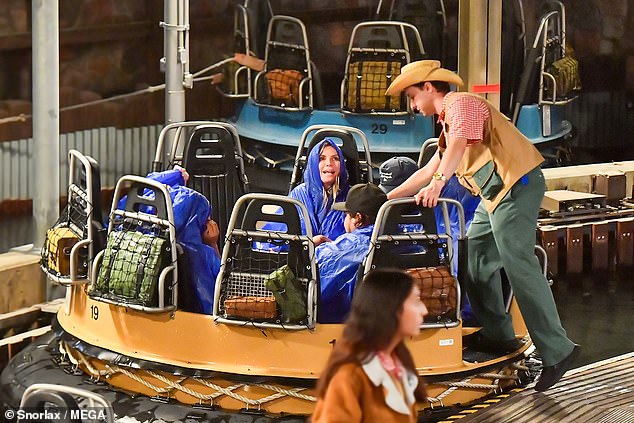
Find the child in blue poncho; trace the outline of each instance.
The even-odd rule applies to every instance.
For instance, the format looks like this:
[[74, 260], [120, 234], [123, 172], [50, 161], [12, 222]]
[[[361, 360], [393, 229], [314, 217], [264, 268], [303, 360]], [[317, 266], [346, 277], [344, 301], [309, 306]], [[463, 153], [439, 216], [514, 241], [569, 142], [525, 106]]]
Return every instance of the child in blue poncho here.
[[315, 256], [317, 261], [320, 277], [321, 297], [320, 307], [318, 311], [318, 319], [320, 323], [341, 323], [349, 311], [359, 267], [369, 251], [370, 239], [373, 230], [376, 217], [381, 206], [387, 199], [386, 195], [375, 185], [369, 184], [358, 184], [352, 187], [345, 202], [334, 203], [333, 209], [345, 213], [345, 233], [332, 242], [325, 241], [315, 249]]
[[[213, 306], [215, 282], [220, 268], [220, 256], [217, 244], [219, 233], [217, 224], [211, 218], [212, 208], [206, 197], [194, 190], [185, 186], [189, 175], [184, 169], [177, 166], [175, 169], [161, 172], [153, 172], [146, 177], [167, 185], [172, 202], [175, 223], [176, 239], [185, 252], [182, 263], [179, 259], [179, 265], [184, 265], [179, 272], [179, 308], [185, 311], [208, 314], [212, 314]], [[118, 204], [122, 210], [125, 206], [126, 196]]]

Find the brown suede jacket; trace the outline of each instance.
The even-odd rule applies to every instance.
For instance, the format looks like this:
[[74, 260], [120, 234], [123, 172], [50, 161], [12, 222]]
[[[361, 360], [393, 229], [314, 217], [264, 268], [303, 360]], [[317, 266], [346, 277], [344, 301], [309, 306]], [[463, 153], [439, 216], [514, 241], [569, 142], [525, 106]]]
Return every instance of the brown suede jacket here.
[[418, 382], [417, 376], [405, 371], [402, 378], [405, 395], [401, 394], [393, 380], [380, 364], [379, 359], [375, 357], [366, 364], [350, 363], [341, 366], [336, 372], [329, 384], [325, 396], [318, 400], [315, 411], [312, 417], [312, 423], [409, 423], [416, 422], [417, 418], [415, 407], [414, 391]]

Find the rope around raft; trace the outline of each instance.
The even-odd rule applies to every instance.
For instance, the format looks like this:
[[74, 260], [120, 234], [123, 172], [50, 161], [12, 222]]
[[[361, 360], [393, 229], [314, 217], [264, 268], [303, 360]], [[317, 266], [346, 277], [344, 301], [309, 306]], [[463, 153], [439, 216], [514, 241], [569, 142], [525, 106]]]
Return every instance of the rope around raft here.
[[[245, 404], [245, 408], [254, 407], [260, 409], [263, 405], [284, 397], [292, 397], [306, 401], [317, 402], [317, 397], [301, 393], [307, 388], [288, 388], [277, 385], [261, 383], [250, 384], [246, 383], [239, 383], [224, 387], [212, 382], [211, 379], [182, 377], [174, 380], [154, 371], [139, 369], [129, 369], [111, 364], [105, 364], [104, 370], [99, 370], [92, 365], [87, 357], [80, 352], [69, 347], [63, 340], [59, 345], [59, 350], [62, 356], [72, 364], [75, 370], [81, 369], [92, 378], [98, 381], [102, 378], [109, 378], [117, 374], [124, 375], [155, 392], [157, 396], [163, 395], [169, 397], [174, 391], [179, 391], [198, 399], [199, 403], [208, 402], [213, 405], [215, 400], [222, 396], [230, 397]], [[435, 382], [434, 384], [449, 388], [435, 397], [426, 397], [432, 407], [438, 405], [443, 406], [443, 399], [453, 392], [458, 389], [471, 389], [497, 392], [500, 388], [499, 380], [519, 380], [519, 376], [500, 373], [483, 373], [468, 377], [460, 381]], [[257, 399], [247, 397], [236, 392], [240, 388], [247, 388], [251, 385], [270, 391], [270, 395]], [[194, 381], [217, 392], [209, 394], [204, 394], [184, 385], [184, 381]], [[477, 378], [493, 380], [491, 384], [471, 383], [470, 381]], [[525, 366], [515, 363], [511, 366], [516, 370], [527, 370]], [[147, 380], [148, 376], [163, 383], [165, 386], [160, 386]]]

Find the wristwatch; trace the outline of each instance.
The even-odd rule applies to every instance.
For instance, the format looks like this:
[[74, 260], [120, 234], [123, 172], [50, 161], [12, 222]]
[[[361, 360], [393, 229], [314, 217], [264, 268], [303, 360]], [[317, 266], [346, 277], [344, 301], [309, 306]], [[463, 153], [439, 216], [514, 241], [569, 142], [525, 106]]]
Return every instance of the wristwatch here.
[[446, 182], [448, 178], [441, 173], [435, 172], [432, 176], [433, 179], [443, 181], [441, 182]]

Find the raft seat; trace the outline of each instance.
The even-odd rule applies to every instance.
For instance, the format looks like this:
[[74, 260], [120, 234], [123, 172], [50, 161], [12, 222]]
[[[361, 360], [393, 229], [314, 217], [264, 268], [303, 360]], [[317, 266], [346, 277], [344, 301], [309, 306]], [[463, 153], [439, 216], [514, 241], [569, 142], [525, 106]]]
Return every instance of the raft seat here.
[[279, 108], [290, 111], [309, 110], [313, 109], [313, 68], [311, 64], [306, 29], [304, 25], [299, 19], [287, 16], [274, 16], [269, 23], [267, 39], [264, 69], [255, 76], [253, 99], [260, 106]]
[[562, 138], [568, 134], [572, 128], [564, 119], [563, 107], [578, 97], [581, 86], [578, 63], [566, 45], [566, 20], [564, 4], [558, 1], [549, 1], [544, 4], [545, 10], [540, 20], [534, 41], [526, 53], [525, 64], [519, 83], [512, 112], [512, 122], [535, 144]]
[[[348, 49], [345, 74], [341, 84], [341, 94], [340, 103], [342, 112], [346, 113], [379, 114], [403, 114], [408, 112], [408, 104], [403, 93], [396, 96], [386, 96], [385, 91], [390, 84], [400, 73], [403, 66], [410, 62], [411, 58], [410, 50], [423, 53], [422, 43], [417, 30], [411, 25], [401, 22], [371, 22], [358, 24], [353, 30]], [[409, 46], [407, 41], [408, 35], [416, 41], [415, 45]]]
[[105, 242], [104, 236], [105, 232], [102, 221], [101, 190], [99, 165], [92, 157], [84, 155], [77, 150], [71, 149], [68, 154], [69, 162], [69, 182], [67, 194], [67, 204], [56, 223], [47, 232], [44, 245], [41, 251], [41, 267], [48, 279], [64, 286], [89, 283], [91, 279], [91, 266], [94, 256], [103, 249]]
[[245, 172], [241, 146], [237, 133], [231, 131], [227, 124], [210, 123], [196, 126], [192, 132], [184, 151], [182, 163], [190, 175], [188, 186], [204, 195], [209, 201], [212, 207], [212, 218], [217, 222], [220, 232], [219, 247], [222, 248], [230, 215], [234, 205], [238, 198], [249, 191], [249, 183]]
[[[166, 312], [175, 310], [177, 305], [178, 277], [177, 249], [174, 218], [171, 200], [169, 193], [164, 185], [152, 180], [128, 174], [119, 180], [116, 187], [109, 222], [106, 248], [98, 254], [93, 263], [93, 272], [95, 279], [89, 288], [88, 295], [95, 300], [150, 313]], [[118, 204], [128, 190], [124, 209], [118, 209]]]
[[[251, 93], [252, 88], [251, 84], [252, 80], [252, 74], [250, 68], [232, 61], [222, 67], [222, 72], [223, 78], [221, 83], [216, 86], [222, 95], [229, 98], [248, 98]], [[251, 46], [252, 37], [250, 33], [250, 19], [248, 11], [244, 5], [239, 4], [235, 6], [234, 17], [234, 44], [233, 52], [242, 54], [258, 56], [252, 53], [252, 48], [256, 46]]]
[[[439, 234], [434, 210], [417, 205], [411, 197], [387, 201], [379, 211], [370, 243], [371, 247], [364, 264], [364, 274], [376, 268], [395, 267], [406, 271], [419, 282], [421, 293], [421, 300], [427, 305], [429, 314], [425, 318], [422, 328], [452, 327], [460, 325], [460, 285], [466, 269], [466, 244], [464, 215], [460, 203], [449, 199], [439, 199], [439, 206], [444, 209], [446, 231]], [[453, 239], [447, 208], [450, 203], [460, 209], [460, 237]]]
[[438, 146], [438, 137], [433, 137], [426, 140], [423, 144], [421, 148], [417, 162], [418, 167], [420, 168], [427, 164], [431, 160], [435, 154], [437, 150]]
[[[314, 258], [314, 248], [310, 227], [303, 236], [298, 213], [309, 219], [304, 205], [298, 201], [284, 196], [261, 194], [246, 194], [239, 199], [234, 208], [231, 218], [222, 257], [223, 264], [216, 282], [214, 306], [214, 319], [219, 323], [260, 327], [271, 327], [297, 330], [315, 327], [318, 284], [318, 276]], [[266, 230], [261, 228], [271, 222], [276, 224], [277, 230]], [[268, 249], [257, 248], [257, 244], [268, 245]]]

